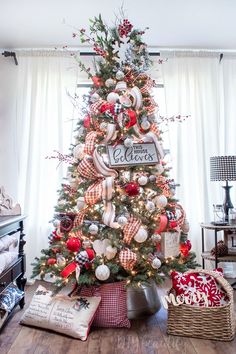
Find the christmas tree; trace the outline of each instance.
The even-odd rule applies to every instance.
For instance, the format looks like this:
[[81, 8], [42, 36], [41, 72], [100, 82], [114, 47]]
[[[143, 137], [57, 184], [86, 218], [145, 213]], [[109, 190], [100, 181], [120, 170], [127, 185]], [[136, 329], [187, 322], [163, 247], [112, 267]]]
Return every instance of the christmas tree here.
[[156, 84], [147, 73], [152, 64], [149, 57], [146, 44], [142, 40], [143, 30], [134, 29], [131, 23], [126, 19], [117, 20], [117, 25], [110, 29], [99, 16], [90, 21], [90, 29], [89, 34], [82, 28], [74, 37], [80, 36], [81, 42], [92, 45], [97, 55], [94, 65], [95, 74], [77, 60], [81, 70], [85, 70], [92, 83], [89, 94], [85, 98], [87, 105], [83, 111], [83, 115], [77, 124], [75, 144], [71, 148], [71, 156], [63, 158], [69, 163], [67, 182], [62, 184], [53, 222], [55, 228], [49, 238], [49, 248], [42, 250], [42, 256], [34, 262], [33, 276], [40, 275], [43, 279], [48, 273], [55, 278], [55, 282], [59, 287], [69, 284], [93, 284], [125, 280], [127, 284], [138, 284], [152, 280], [159, 284], [172, 269], [181, 271], [196, 267], [195, 254], [190, 252], [191, 244], [187, 239], [188, 227], [184, 212], [175, 197], [175, 182], [168, 177], [170, 168], [164, 161], [164, 152], [162, 146], [161, 120], [158, 114], [158, 107], [152, 96], [152, 89]]

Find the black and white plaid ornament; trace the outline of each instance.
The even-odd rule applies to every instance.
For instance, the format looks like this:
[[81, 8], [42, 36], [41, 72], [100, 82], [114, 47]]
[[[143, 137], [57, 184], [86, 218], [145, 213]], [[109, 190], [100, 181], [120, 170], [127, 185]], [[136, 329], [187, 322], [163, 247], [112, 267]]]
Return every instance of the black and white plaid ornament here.
[[114, 108], [114, 112], [116, 115], [120, 113], [122, 109], [122, 105], [119, 103], [115, 103]]

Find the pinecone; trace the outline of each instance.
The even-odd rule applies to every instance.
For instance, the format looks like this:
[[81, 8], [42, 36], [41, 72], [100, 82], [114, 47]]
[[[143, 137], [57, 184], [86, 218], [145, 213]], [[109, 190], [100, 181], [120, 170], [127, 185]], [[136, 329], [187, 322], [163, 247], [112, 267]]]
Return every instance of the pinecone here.
[[211, 253], [211, 255], [215, 256], [217, 254], [218, 257], [222, 256], [226, 256], [228, 253], [228, 246], [222, 241], [218, 241], [217, 243], [217, 247], [212, 248]]

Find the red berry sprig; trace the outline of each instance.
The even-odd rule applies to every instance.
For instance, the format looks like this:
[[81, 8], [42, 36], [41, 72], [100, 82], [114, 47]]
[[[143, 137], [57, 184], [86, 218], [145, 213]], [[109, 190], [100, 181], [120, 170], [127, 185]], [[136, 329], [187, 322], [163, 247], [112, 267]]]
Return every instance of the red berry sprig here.
[[120, 37], [123, 37], [124, 35], [126, 38], [131, 31], [133, 27], [133, 26], [129, 21], [128, 19], [124, 19], [122, 24], [119, 25], [118, 30]]

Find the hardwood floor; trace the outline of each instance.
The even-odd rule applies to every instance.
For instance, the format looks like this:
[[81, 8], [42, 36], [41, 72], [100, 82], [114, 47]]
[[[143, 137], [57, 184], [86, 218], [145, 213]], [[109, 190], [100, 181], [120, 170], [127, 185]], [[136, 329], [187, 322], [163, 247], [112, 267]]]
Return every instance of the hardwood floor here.
[[[132, 321], [131, 329], [92, 329], [86, 342], [84, 342], [51, 332], [44, 330], [22, 326], [18, 323], [24, 311], [17, 308], [13, 316], [1, 333], [0, 338], [0, 353], [3, 354], [98, 354], [225, 354], [236, 354], [236, 339], [231, 342], [220, 342], [190, 338], [171, 336], [167, 336], [166, 331], [167, 313], [163, 308], [155, 315], [143, 320]], [[26, 296], [26, 307], [28, 305], [39, 282], [31, 286], [27, 287]], [[165, 293], [168, 283], [165, 286], [159, 289], [160, 295]]]

